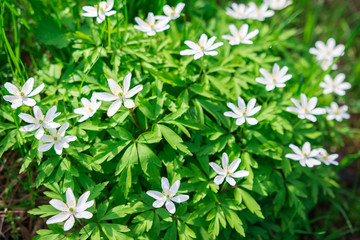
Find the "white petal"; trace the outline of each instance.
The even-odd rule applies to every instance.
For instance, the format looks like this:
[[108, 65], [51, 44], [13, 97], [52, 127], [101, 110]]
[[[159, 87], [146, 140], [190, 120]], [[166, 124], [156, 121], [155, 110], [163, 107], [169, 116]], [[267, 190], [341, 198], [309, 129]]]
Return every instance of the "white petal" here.
[[224, 171], [223, 170], [220, 166], [213, 162], [210, 162], [209, 164], [213, 169], [216, 173], [221, 174], [223, 174]]
[[70, 230], [73, 226], [75, 222], [75, 219], [73, 215], [71, 215], [69, 219], [65, 222], [64, 227], [64, 231], [66, 231]]
[[52, 199], [49, 203], [55, 208], [60, 211], [67, 211], [68, 209], [67, 205], [63, 202], [59, 200], [55, 199]]
[[231, 177], [232, 177], [236, 178], [245, 177], [249, 175], [249, 171], [243, 170], [239, 170], [241, 171], [238, 171], [232, 174]]
[[36, 101], [30, 98], [24, 98], [23, 101], [24, 105], [30, 106], [31, 107], [35, 105], [36, 103]]
[[107, 112], [107, 114], [110, 118], [112, 116], [118, 111], [122, 104], [122, 99], [119, 99], [117, 100], [111, 104]]
[[163, 191], [168, 191], [170, 187], [170, 185], [168, 179], [164, 177], [162, 177], [161, 180], [161, 184]]
[[125, 94], [125, 97], [128, 98], [132, 97], [139, 92], [142, 91], [143, 87], [143, 85], [138, 85], [136, 86], [130, 90], [130, 91]]
[[20, 92], [18, 88], [14, 85], [12, 83], [6, 82], [4, 85], [4, 86], [7, 90], [9, 93], [14, 94]]
[[249, 123], [251, 125], [256, 125], [258, 122], [258, 120], [254, 118], [246, 118], [247, 123]]
[[28, 79], [23, 86], [21, 90], [25, 95], [26, 96], [32, 91], [34, 82], [34, 77], [33, 79], [32, 77]]
[[53, 145], [53, 143], [47, 143], [49, 144], [44, 144], [38, 147], [38, 151], [43, 152], [50, 150]]
[[228, 166], [229, 160], [228, 156], [226, 152], [225, 151], [222, 155], [222, 165], [223, 169], [226, 169]]
[[226, 176], [227, 175], [217, 175], [214, 180], [215, 184], [219, 185], [222, 184]]
[[228, 176], [227, 175], [226, 180], [231, 186], [233, 186], [237, 183], [236, 182], [232, 177]]
[[236, 125], [240, 126], [241, 125], [245, 123], [245, 117], [239, 117], [236, 121]]
[[175, 205], [174, 204], [171, 200], [167, 200], [165, 204], [166, 209], [172, 214], [174, 214], [176, 211]]
[[66, 193], [66, 202], [69, 208], [74, 208], [75, 210], [76, 206], [76, 200], [74, 195], [71, 189], [72, 188], [67, 188]]
[[25, 132], [33, 131], [39, 128], [39, 125], [35, 124], [32, 124], [24, 126], [19, 129], [20, 131]]
[[127, 93], [130, 88], [130, 83], [132, 75], [131, 73], [130, 73], [126, 75], [123, 82], [124, 92]]
[[158, 199], [154, 202], [152, 206], [155, 208], [159, 208], [163, 206], [166, 200], [166, 198], [164, 197], [159, 199]]
[[40, 85], [29, 94], [28, 97], [31, 97], [36, 95], [40, 93], [43, 89], [45, 85], [44, 84], [43, 82], [41, 85]]
[[161, 193], [157, 191], [149, 190], [151, 191], [147, 191], [146, 194], [154, 198], [155, 199], [159, 199], [163, 198], [163, 197], [162, 193]]
[[33, 123], [37, 122], [35, 120], [35, 118], [28, 114], [22, 113], [20, 113], [19, 116], [22, 120], [28, 123]]
[[51, 224], [61, 222], [67, 220], [70, 216], [71, 215], [67, 212], [62, 212], [52, 217], [46, 221], [46, 224]]
[[129, 99], [124, 99], [124, 106], [129, 109], [136, 107], [135, 106], [135, 104], [133, 100]]
[[36, 139], [42, 139], [40, 138], [44, 135], [44, 131], [43, 127], [41, 127], [36, 131], [35, 136]]
[[87, 211], [82, 211], [80, 212], [76, 212], [75, 215], [76, 218], [81, 219], [81, 218], [88, 219], [92, 218], [93, 214], [91, 212]]
[[97, 99], [103, 101], [112, 101], [116, 100], [116, 97], [112, 94], [104, 92], [99, 93], [97, 92], [96, 92], [92, 95]]
[[180, 195], [178, 196], [177, 196], [171, 199], [173, 201], [179, 203], [186, 201], [190, 198], [189, 197], [188, 195]]
[[229, 172], [233, 173], [233, 172], [237, 171], [236, 170], [239, 166], [241, 162], [241, 159], [237, 158], [239, 159], [234, 160], [229, 166], [228, 168]]
[[177, 192], [179, 188], [180, 184], [180, 180], [178, 180], [171, 186], [170, 191], [170, 197], [174, 196]]
[[90, 195], [90, 191], [88, 191], [86, 192], [79, 197], [78, 202], [76, 206], [77, 211], [84, 210], [83, 207], [87, 201]]

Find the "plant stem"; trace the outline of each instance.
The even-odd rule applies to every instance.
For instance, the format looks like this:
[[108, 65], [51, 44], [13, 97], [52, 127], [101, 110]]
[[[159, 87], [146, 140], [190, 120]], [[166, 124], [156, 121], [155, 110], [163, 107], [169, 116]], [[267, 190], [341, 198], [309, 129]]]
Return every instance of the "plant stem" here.
[[268, 102], [271, 98], [273, 94], [274, 90], [272, 90], [269, 95], [268, 97], [264, 103], [264, 104], [268, 103]]
[[132, 116], [135, 122], [136, 127], [142, 132], [143, 132], [143, 131], [139, 123], [136, 115], [133, 109], [130, 109], [130, 110], [132, 114]]
[[296, 128], [299, 124], [301, 121], [301, 119], [299, 119], [297, 123], [293, 126], [293, 129], [297, 129]]
[[109, 17], [107, 18], [108, 32], [108, 46], [111, 47], [111, 22]]

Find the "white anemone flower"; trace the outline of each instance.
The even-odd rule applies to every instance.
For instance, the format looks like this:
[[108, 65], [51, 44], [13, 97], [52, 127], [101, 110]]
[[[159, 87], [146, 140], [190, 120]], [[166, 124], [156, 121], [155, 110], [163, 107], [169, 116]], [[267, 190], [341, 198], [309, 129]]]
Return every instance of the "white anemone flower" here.
[[226, 10], [226, 14], [236, 19], [245, 19], [249, 18], [250, 15], [253, 10], [245, 6], [245, 4], [242, 4], [232, 3], [231, 8], [227, 7]]
[[196, 60], [206, 55], [214, 56], [218, 54], [218, 52], [213, 50], [223, 45], [223, 42], [218, 42], [214, 44], [216, 37], [214, 36], [209, 39], [208, 38], [206, 34], [202, 34], [198, 43], [193, 42], [188, 40], [184, 42], [187, 46], [191, 48], [192, 49], [188, 49], [181, 51], [180, 50], [180, 55], [194, 55], [194, 59]]
[[302, 93], [300, 97], [301, 98], [300, 103], [295, 99], [291, 97], [291, 100], [294, 104], [297, 107], [287, 107], [287, 111], [296, 113], [300, 119], [307, 119], [315, 123], [317, 119], [314, 115], [322, 115], [326, 113], [326, 112], [324, 108], [316, 108], [316, 105], [318, 101], [317, 97], [313, 97], [308, 100], [310, 101], [307, 101], [307, 99], [306, 95]]
[[340, 122], [344, 119], [349, 119], [350, 117], [351, 116], [347, 113], [348, 109], [348, 106], [344, 105], [340, 107], [339, 106], [337, 103], [333, 102], [332, 102], [330, 106], [331, 107], [325, 107], [328, 114], [327, 116], [327, 120], [334, 120], [334, 119], [339, 122]]
[[96, 19], [98, 23], [102, 23], [105, 19], [106, 16], [111, 16], [117, 13], [116, 12], [115, 10], [110, 10], [112, 9], [114, 4], [114, 0], [108, 0], [107, 2], [103, 1], [100, 2], [99, 5], [89, 6], [84, 6], [83, 9], [86, 12], [81, 14], [83, 15], [81, 16], [90, 17], [96, 17]]
[[129, 109], [135, 107], [135, 105], [134, 101], [130, 99], [132, 97], [143, 89], [143, 85], [138, 85], [133, 88], [130, 90], [131, 73], [129, 73], [129, 74], [125, 76], [123, 83], [123, 88], [122, 88], [112, 79], [107, 79], [109, 87], [112, 93], [105, 93], [107, 92], [99, 93], [95, 92], [94, 95], [95, 98], [102, 101], [114, 101], [110, 106], [107, 112], [107, 114], [110, 118], [112, 116], [118, 111], [122, 104], [122, 102], [124, 102], [124, 106]]
[[56, 113], [57, 108], [58, 107], [54, 106], [48, 110], [45, 116], [43, 114], [41, 110], [38, 106], [33, 107], [34, 117], [28, 114], [22, 113], [19, 114], [19, 117], [24, 121], [31, 124], [22, 127], [21, 126], [20, 131], [26, 132], [33, 131], [37, 130], [35, 134], [35, 138], [40, 139], [44, 134], [44, 128], [48, 129], [61, 127], [59, 126], [62, 126], [58, 123], [53, 122], [54, 118], [55, 118], [61, 114], [60, 112]]
[[83, 104], [83, 107], [78, 108], [74, 109], [74, 113], [77, 114], [83, 115], [78, 121], [78, 122], [82, 122], [89, 118], [93, 116], [101, 105], [101, 101], [97, 102], [96, 98], [93, 96], [90, 100], [90, 102], [88, 99], [84, 98], [81, 99], [81, 103]]
[[284, 157], [300, 162], [301, 166], [306, 167], [306, 166], [312, 168], [310, 167], [316, 166], [321, 164], [321, 162], [320, 161], [316, 159], [316, 157], [319, 153], [319, 149], [315, 149], [311, 150], [311, 144], [308, 142], [306, 142], [301, 149], [298, 147], [292, 144], [288, 146], [293, 150], [294, 154], [289, 153]]
[[292, 1], [286, 0], [264, 0], [264, 3], [268, 5], [271, 9], [276, 10], [281, 10], [292, 4]]
[[331, 38], [327, 40], [326, 45], [325, 43], [321, 41], [317, 41], [315, 44], [315, 48], [311, 48], [309, 51], [311, 54], [316, 56], [316, 59], [320, 61], [326, 59], [331, 60], [344, 54], [345, 46], [342, 44], [336, 45], [336, 43], [335, 39]]
[[266, 90], [268, 91], [272, 91], [275, 87], [282, 88], [286, 86], [285, 82], [291, 79], [292, 75], [291, 74], [287, 74], [288, 68], [286, 66], [280, 69], [279, 65], [276, 63], [273, 67], [272, 73], [270, 73], [266, 70], [263, 68], [260, 69], [260, 73], [264, 76], [262, 77], [256, 78], [256, 81], [262, 84], [266, 85]]
[[135, 17], [135, 20], [138, 25], [135, 25], [134, 28], [143, 32], [147, 33], [148, 36], [153, 36], [158, 32], [162, 32], [170, 28], [169, 22], [169, 18], [160, 16], [156, 18], [152, 12], [149, 12], [147, 18], [145, 21], [138, 17]]
[[77, 203], [74, 195], [71, 189], [69, 187], [66, 192], [66, 203], [62, 202], [61, 200], [53, 199], [49, 202], [53, 207], [62, 212], [52, 217], [45, 222], [48, 224], [52, 224], [61, 222], [66, 221], [63, 227], [65, 232], [66, 231], [70, 230], [73, 226], [75, 222], [75, 218], [82, 219], [80, 218], [89, 219], [94, 215], [90, 212], [85, 210], [90, 207], [94, 205], [94, 200], [87, 201], [90, 195], [90, 191], [86, 192], [80, 196]]
[[259, 30], [257, 29], [253, 31], [249, 32], [248, 33], [249, 27], [249, 25], [247, 24], [243, 24], [238, 30], [234, 24], [232, 24], [228, 26], [232, 35], [223, 35], [222, 38], [228, 40], [230, 45], [237, 45], [241, 43], [244, 44], [253, 44], [253, 41], [249, 40], [256, 36], [259, 32]]
[[236, 121], [236, 125], [241, 125], [246, 122], [245, 121], [251, 125], [256, 125], [259, 121], [255, 118], [250, 116], [256, 115], [255, 114], [260, 111], [261, 107], [262, 106], [259, 106], [255, 107], [256, 101], [255, 97], [249, 101], [247, 105], [246, 104], [244, 100], [240, 97], [238, 97], [238, 108], [235, 104], [231, 103], [227, 103], [227, 105], [232, 111], [225, 112], [224, 114], [225, 116], [237, 119]]
[[340, 163], [335, 160], [340, 156], [337, 154], [329, 154], [325, 149], [321, 148], [320, 148], [317, 156], [316, 157], [317, 159], [326, 165], [340, 165], [338, 164]]
[[185, 6], [185, 4], [183, 3], [178, 3], [176, 7], [170, 7], [169, 5], [165, 5], [163, 8], [163, 10], [166, 16], [169, 20], [174, 20], [180, 17], [180, 15], [182, 11]]
[[249, 171], [243, 170], [236, 171], [239, 166], [241, 162], [241, 159], [235, 159], [229, 166], [229, 160], [228, 155], [224, 152], [222, 156], [222, 168], [217, 164], [213, 162], [208, 163], [218, 175], [216, 176], [214, 180], [215, 184], [219, 185], [223, 183], [224, 179], [232, 186], [233, 186], [237, 183], [236, 182], [233, 178], [238, 178], [245, 177], [249, 175]]
[[253, 19], [260, 21], [264, 21], [267, 18], [271, 17], [274, 15], [274, 11], [272, 10], [268, 10], [268, 5], [266, 4], [262, 4], [258, 7], [254, 2], [250, 2], [249, 4], [249, 8], [251, 12], [249, 16], [252, 20]]
[[151, 190], [146, 192], [146, 194], [152, 197], [157, 200], [153, 203], [153, 208], [159, 208], [163, 206], [165, 203], [165, 208], [172, 214], [176, 213], [176, 208], [174, 203], [173, 202], [181, 203], [188, 200], [190, 196], [186, 195], [181, 195], [175, 196], [178, 191], [180, 184], [180, 180], [176, 181], [170, 188], [170, 185], [168, 179], [164, 177], [161, 178], [162, 193], [160, 192]]
[[38, 151], [44, 152], [50, 150], [53, 145], [56, 153], [56, 154], [61, 155], [63, 150], [63, 148], [68, 148], [69, 144], [68, 143], [76, 140], [78, 138], [75, 136], [70, 135], [65, 137], [65, 133], [69, 126], [69, 122], [65, 122], [58, 130], [54, 129], [49, 129], [50, 133], [50, 135], [48, 135], [44, 134], [40, 139], [42, 141], [46, 143], [38, 147]]
[[30, 77], [25, 83], [22, 88], [19, 89], [14, 85], [8, 82], [5, 83], [4, 86], [11, 95], [6, 95], [2, 98], [12, 104], [11, 107], [14, 109], [16, 109], [24, 104], [25, 105], [32, 107], [36, 104], [36, 101], [29, 97], [32, 97], [40, 93], [43, 89], [45, 85], [43, 83], [35, 89], [33, 91], [34, 79], [34, 78]]
[[336, 93], [337, 95], [344, 96], [345, 94], [345, 90], [347, 90], [351, 88], [351, 84], [347, 82], [344, 82], [345, 78], [345, 74], [341, 73], [340, 72], [333, 80], [330, 75], [327, 75], [324, 77], [324, 81], [320, 83], [320, 87], [324, 88], [323, 93], [323, 94]]

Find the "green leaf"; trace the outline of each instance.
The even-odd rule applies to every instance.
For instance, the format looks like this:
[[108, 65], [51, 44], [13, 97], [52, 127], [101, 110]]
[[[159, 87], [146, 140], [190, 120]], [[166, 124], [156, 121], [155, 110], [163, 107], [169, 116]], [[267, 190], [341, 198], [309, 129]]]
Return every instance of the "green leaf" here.
[[180, 136], [179, 136], [172, 130], [164, 125], [158, 124], [158, 126], [163, 136], [170, 145], [170, 146], [176, 150], [179, 150], [189, 155], [193, 155], [183, 143], [183, 141]]
[[139, 159], [140, 160], [140, 164], [142, 169], [146, 175], [147, 176], [154, 179], [155, 180], [159, 180], [160, 178], [160, 173], [161, 161], [147, 145], [140, 143], [139, 142], [137, 146]]
[[239, 189], [240, 191], [241, 197], [247, 207], [251, 212], [256, 214], [259, 217], [263, 219], [264, 219], [264, 217], [261, 211], [261, 207], [260, 206], [251, 195], [247, 192], [241, 189]]

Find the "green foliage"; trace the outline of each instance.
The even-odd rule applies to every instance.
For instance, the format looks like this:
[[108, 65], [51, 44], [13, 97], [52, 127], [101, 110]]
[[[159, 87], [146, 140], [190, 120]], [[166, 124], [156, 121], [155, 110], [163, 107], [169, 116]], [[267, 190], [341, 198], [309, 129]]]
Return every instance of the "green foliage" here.
[[[62, 224], [49, 224], [47, 229], [38, 230], [35, 239], [258, 239], [296, 239], [299, 233], [306, 233], [310, 227], [308, 213], [317, 203], [319, 198], [332, 198], [337, 187], [336, 168], [324, 165], [307, 169], [284, 157], [290, 151], [289, 144], [301, 145], [309, 140], [313, 147], [333, 146], [337, 149], [343, 145], [342, 135], [351, 135], [347, 124], [330, 122], [320, 115], [316, 123], [300, 119], [285, 110], [291, 104], [290, 97], [298, 98], [300, 92], [319, 97], [319, 104], [326, 107], [334, 100], [332, 96], [322, 94], [319, 86], [324, 74], [308, 53], [308, 45], [313, 42], [309, 33], [315, 26], [309, 23], [305, 27], [306, 33], [302, 42], [297, 39], [298, 30], [293, 25], [300, 13], [296, 4], [276, 13], [274, 17], [263, 22], [250, 20], [236, 21], [225, 14], [223, 5], [215, 7], [205, 1], [188, 1], [181, 18], [171, 22], [171, 29], [151, 37], [133, 28], [132, 19], [151, 10], [160, 14], [165, 1], [144, 1], [124, 1], [115, 2], [116, 15], [109, 17], [101, 24], [81, 16], [82, 11], [77, 1], [52, 1], [47, 6], [41, 1], [30, 1], [23, 7], [7, 2], [2, 5], [2, 15], [9, 10], [27, 26], [37, 41], [35, 47], [41, 56], [31, 66], [23, 68], [20, 58], [3, 37], [9, 63], [4, 82], [23, 83], [28, 75], [34, 77], [36, 84], [45, 83], [46, 87], [40, 96], [35, 97], [39, 107], [46, 110], [55, 104], [62, 113], [55, 121], [70, 123], [69, 133], [78, 137], [60, 157], [52, 150], [42, 153], [36, 150], [41, 143], [30, 133], [19, 132], [19, 127], [26, 124], [17, 117], [21, 112], [31, 112], [27, 106], [14, 110], [1, 98], [0, 115], [0, 156], [13, 150], [23, 156], [20, 173], [32, 169], [36, 172], [35, 181], [30, 181], [35, 190], [45, 186], [49, 191], [43, 193], [48, 197], [65, 201], [65, 188], [72, 188], [77, 198], [86, 191], [92, 192], [88, 200], [95, 200], [95, 205], [88, 210], [95, 215], [90, 219], [80, 219], [71, 231], [64, 232]], [[93, 92], [109, 92], [106, 79], [111, 78], [120, 83], [130, 71], [133, 75], [131, 86], [142, 84], [145, 88], [134, 97], [135, 107], [130, 110], [123, 107], [112, 117], [108, 119], [106, 112], [110, 104], [105, 101], [93, 117], [82, 123], [78, 123], [79, 115], [74, 114], [74, 109], [82, 106], [80, 100], [83, 96], [89, 99]], [[231, 22], [237, 25], [248, 23], [251, 30], [259, 29], [260, 33], [251, 45], [230, 46], [227, 42], [219, 50], [219, 56], [208, 56], [196, 61], [191, 57], [178, 55], [180, 51], [185, 49], [184, 40], [197, 41], [202, 33], [219, 37], [228, 34], [228, 26]], [[163, 208], [152, 208], [153, 199], [144, 193], [148, 190], [161, 190], [160, 177], [168, 177], [171, 183], [181, 180], [180, 192], [191, 196], [188, 201], [176, 205], [177, 211], [173, 216]], [[218, 162], [223, 152], [229, 153], [230, 161], [240, 157], [242, 161], [240, 168], [250, 172], [250, 176], [239, 179], [233, 188], [225, 183], [219, 187], [212, 181], [216, 175], [208, 162]], [[256, 125], [236, 125], [235, 120], [224, 116], [228, 102], [236, 103], [238, 95], [247, 101], [254, 97], [262, 108], [256, 117], [260, 122]], [[274, 63], [289, 67], [292, 78], [284, 89], [275, 89], [271, 96], [255, 79], [259, 74], [259, 68], [270, 70]], [[47, 218], [60, 212], [49, 205], [38, 205], [27, 213]], [[346, 158], [339, 168], [347, 166], [360, 155], [355, 154]], [[55, 11], [54, 3], [65, 7], [60, 11]], [[1, 89], [2, 95], [6, 95], [6, 89]], [[89, 1], [88, 6], [98, 1]], [[18, 10], [22, 15], [15, 15]]]

